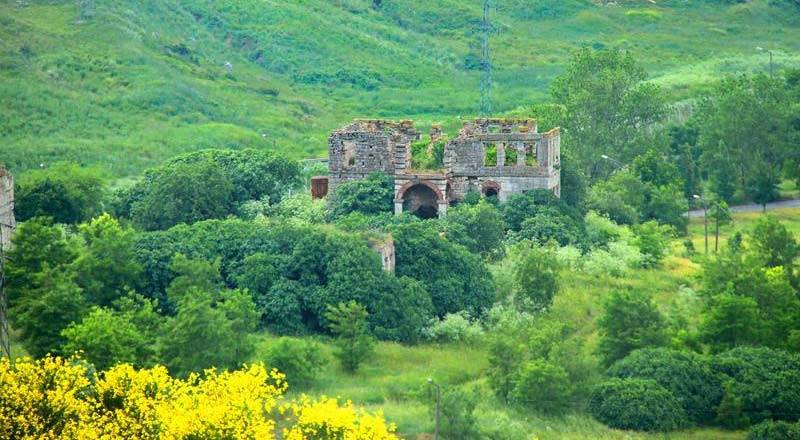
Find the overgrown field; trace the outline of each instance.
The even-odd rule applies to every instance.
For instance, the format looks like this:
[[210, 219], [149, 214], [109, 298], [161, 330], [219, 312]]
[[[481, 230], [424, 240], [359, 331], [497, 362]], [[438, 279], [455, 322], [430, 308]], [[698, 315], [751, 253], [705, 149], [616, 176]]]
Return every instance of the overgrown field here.
[[[424, 125], [436, 120], [456, 128], [459, 117], [477, 114], [481, 2], [386, 0], [376, 10], [368, 0], [280, 2], [259, 0], [161, 2], [153, 0], [90, 1], [32, 0], [0, 3], [0, 160], [16, 172], [67, 158], [83, 164], [100, 164], [116, 177], [132, 175], [179, 153], [212, 147], [279, 149], [295, 157], [325, 155], [327, 133], [354, 117], [416, 118]], [[773, 50], [775, 69], [800, 65], [800, 9], [788, 0], [761, 0], [732, 4], [715, 1], [628, 1], [603, 6], [587, 0], [499, 1], [493, 13], [494, 110], [497, 114], [547, 99], [550, 81], [566, 67], [570, 51], [581, 46], [614, 47], [631, 51], [675, 102], [690, 99], [721, 75], [768, 70], [768, 55], [755, 47]]]
[[[474, 346], [454, 345], [430, 345], [408, 346], [384, 342], [378, 344], [374, 357], [366, 362], [356, 375], [345, 374], [334, 361], [325, 366], [307, 393], [339, 397], [363, 404], [371, 410], [382, 410], [390, 421], [397, 423], [399, 432], [407, 438], [415, 439], [417, 434], [433, 432], [433, 423], [430, 411], [431, 394], [426, 381], [429, 377], [442, 384], [474, 386], [481, 397], [477, 412], [481, 425], [511, 426], [531, 433], [532, 437], [544, 440], [597, 438], [620, 439], [743, 439], [746, 433], [713, 429], [696, 429], [666, 434], [650, 434], [613, 430], [581, 413], [549, 418], [513, 409], [498, 401], [486, 382], [484, 374], [488, 365], [486, 348], [480, 344]], [[587, 350], [592, 351], [597, 337], [595, 322], [601, 313], [601, 304], [610, 292], [630, 287], [652, 294], [662, 311], [675, 316], [699, 316], [700, 301], [695, 292], [698, 264], [684, 256], [681, 240], [673, 242], [673, 252], [659, 269], [636, 269], [624, 278], [607, 277], [597, 278], [581, 273], [571, 273], [563, 277], [564, 284], [555, 301], [554, 310], [567, 322], [578, 323], [588, 340]], [[762, 213], [740, 213], [734, 215], [734, 223], [721, 228], [721, 236], [724, 241], [735, 231], [747, 231], [751, 224]], [[785, 208], [769, 212], [781, 221], [795, 234], [800, 234], [800, 208]], [[701, 253], [703, 237], [702, 219], [694, 219], [690, 225], [690, 236]], [[263, 359], [265, 351], [278, 338], [263, 333], [254, 360]], [[317, 338], [330, 357], [333, 347], [327, 338]]]

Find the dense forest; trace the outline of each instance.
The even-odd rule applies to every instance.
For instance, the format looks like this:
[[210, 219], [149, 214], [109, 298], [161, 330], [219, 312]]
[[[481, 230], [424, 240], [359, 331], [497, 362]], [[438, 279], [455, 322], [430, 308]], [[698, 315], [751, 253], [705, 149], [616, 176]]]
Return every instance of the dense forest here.
[[[502, 201], [473, 191], [438, 220], [393, 214], [394, 180], [382, 173], [340, 185], [324, 199], [311, 199], [310, 178], [328, 171], [319, 163], [299, 160], [324, 151], [324, 133], [353, 115], [420, 116], [422, 123], [443, 122], [446, 138], [454, 136], [459, 117], [476, 113], [474, 28], [480, 4], [379, 1], [301, 2], [289, 5], [239, 0], [231, 2], [180, 2], [29, 1], [3, 4], [1, 92], [2, 106], [0, 159], [15, 173], [17, 231], [2, 263], [12, 342], [10, 359], [0, 359], [0, 438], [133, 438], [432, 439], [494, 439], [667, 438], [797, 439], [800, 433], [800, 207], [771, 208], [774, 201], [800, 198], [800, 71], [793, 64], [800, 7], [793, 1], [723, 1], [598, 4], [580, 1], [502, 2], [497, 8], [495, 111], [500, 117], [537, 119], [540, 130], [561, 127], [561, 197], [543, 189], [514, 194]], [[442, 141], [424, 138], [412, 145], [413, 165], [438, 168]], [[697, 27], [718, 28], [711, 40], [700, 30], [665, 35], [685, 14], [705, 21]], [[761, 38], [779, 42], [786, 51], [735, 55], [737, 49]], [[395, 271], [386, 271], [375, 248], [391, 242], [395, 250]]]

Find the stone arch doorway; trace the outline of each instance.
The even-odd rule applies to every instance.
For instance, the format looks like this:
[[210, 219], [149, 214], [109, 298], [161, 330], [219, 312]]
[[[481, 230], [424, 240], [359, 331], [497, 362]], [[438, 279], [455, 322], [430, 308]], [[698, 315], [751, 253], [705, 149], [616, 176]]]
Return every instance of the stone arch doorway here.
[[445, 215], [447, 204], [443, 194], [436, 186], [427, 182], [421, 181], [419, 182], [410, 182], [403, 186], [397, 193], [395, 201], [395, 210], [397, 214], [404, 212], [409, 212], [421, 218], [426, 219], [441, 217]]
[[492, 181], [485, 181], [483, 184], [483, 193], [484, 197], [489, 198], [499, 198], [501, 188], [499, 183]]

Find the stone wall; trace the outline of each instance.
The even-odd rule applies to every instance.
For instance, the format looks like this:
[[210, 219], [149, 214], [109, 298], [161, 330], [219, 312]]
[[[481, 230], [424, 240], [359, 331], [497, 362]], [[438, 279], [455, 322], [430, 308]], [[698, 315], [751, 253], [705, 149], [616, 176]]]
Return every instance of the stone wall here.
[[11, 236], [15, 227], [14, 204], [14, 187], [13, 176], [5, 169], [0, 166], [0, 234], [2, 237], [2, 243], [3, 249], [7, 249], [10, 245], [11, 241]]

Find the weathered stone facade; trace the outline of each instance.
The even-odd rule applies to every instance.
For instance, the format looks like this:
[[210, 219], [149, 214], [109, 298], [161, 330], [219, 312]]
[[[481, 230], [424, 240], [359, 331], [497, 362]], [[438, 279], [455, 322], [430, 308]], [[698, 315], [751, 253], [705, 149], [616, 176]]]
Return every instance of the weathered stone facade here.
[[0, 243], [5, 250], [10, 246], [11, 240], [11, 236], [15, 227], [14, 204], [14, 184], [12, 175], [5, 169], [0, 166]]
[[[512, 194], [545, 187], [560, 197], [560, 133], [558, 128], [538, 134], [536, 121], [528, 119], [477, 119], [464, 125], [458, 136], [445, 144], [443, 169], [438, 172], [411, 170], [411, 142], [420, 139], [420, 134], [410, 121], [395, 122], [378, 120], [356, 121], [331, 134], [329, 141], [330, 190], [345, 181], [363, 178], [374, 172], [382, 172], [395, 176], [395, 210], [397, 214], [407, 211], [414, 212], [424, 217], [444, 216], [450, 203], [462, 201], [468, 192], [477, 191], [486, 196], [495, 196], [503, 202]], [[442, 135], [440, 127], [434, 126], [431, 133], [432, 141], [438, 140]]]

